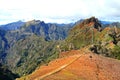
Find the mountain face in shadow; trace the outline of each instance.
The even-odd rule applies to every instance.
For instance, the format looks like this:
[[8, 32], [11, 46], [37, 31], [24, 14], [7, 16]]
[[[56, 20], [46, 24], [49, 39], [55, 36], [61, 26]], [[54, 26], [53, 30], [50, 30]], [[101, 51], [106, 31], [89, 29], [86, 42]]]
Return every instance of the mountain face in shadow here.
[[14, 79], [18, 77], [18, 75], [14, 74], [9, 70], [8, 71], [7, 67], [3, 66], [0, 62], [0, 78], [3, 80], [16, 80]]
[[58, 24], [52, 23], [54, 24], [50, 23], [44, 23], [43, 21], [37, 20], [33, 20], [28, 22], [22, 27], [21, 27], [20, 31], [22, 32], [20, 33], [28, 33], [28, 34], [32, 33], [38, 36], [42, 36], [45, 37], [46, 40], [60, 40], [65, 39], [68, 34], [67, 34], [70, 28], [72, 28], [73, 24]]

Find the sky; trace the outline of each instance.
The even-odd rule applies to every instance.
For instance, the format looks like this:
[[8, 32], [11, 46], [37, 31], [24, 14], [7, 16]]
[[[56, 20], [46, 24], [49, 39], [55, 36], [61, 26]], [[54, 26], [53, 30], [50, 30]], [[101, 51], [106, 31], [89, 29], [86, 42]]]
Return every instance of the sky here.
[[17, 20], [27, 21], [35, 19], [36, 20], [41, 20], [46, 22], [57, 23], [67, 23], [74, 22], [78, 20], [88, 18], [92, 16], [94, 16], [99, 19], [101, 20], [110, 21], [119, 21], [120, 23], [120, 0], [0, 0], [0, 24], [6, 24], [12, 22], [19, 21]]

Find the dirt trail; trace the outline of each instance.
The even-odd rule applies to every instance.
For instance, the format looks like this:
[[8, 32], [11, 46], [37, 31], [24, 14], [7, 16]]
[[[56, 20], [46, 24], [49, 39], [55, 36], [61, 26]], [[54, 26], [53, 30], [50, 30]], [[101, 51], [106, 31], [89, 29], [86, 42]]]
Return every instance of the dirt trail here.
[[[77, 51], [77, 50], [75, 51], [75, 50], [72, 51], [72, 54], [73, 52], [76, 52], [72, 55], [69, 54], [71, 56], [73, 56], [74, 55], [76, 58], [72, 60], [66, 64], [65, 64], [61, 66], [60, 67], [50, 72], [47, 73], [47, 74], [43, 75], [38, 78], [37, 78], [33, 80], [40, 80], [57, 72], [61, 71], [62, 69], [66, 68], [68, 66], [74, 62], [81, 57], [81, 56], [84, 55], [84, 54], [89, 52], [86, 48], [83, 48], [83, 49]], [[81, 55], [80, 53], [82, 53]], [[68, 54], [68, 53], [67, 53]], [[65, 56], [66, 56], [66, 55]], [[68, 55], [67, 56], [68, 56]]]
[[44, 78], [57, 72], [58, 72], [71, 64], [82, 56], [84, 54], [79, 55], [74, 55], [77, 57], [68, 63], [66, 64], [65, 64], [54, 70], [46, 74], [39, 77], [40, 78], [33, 79], [36, 80], [40, 80]]

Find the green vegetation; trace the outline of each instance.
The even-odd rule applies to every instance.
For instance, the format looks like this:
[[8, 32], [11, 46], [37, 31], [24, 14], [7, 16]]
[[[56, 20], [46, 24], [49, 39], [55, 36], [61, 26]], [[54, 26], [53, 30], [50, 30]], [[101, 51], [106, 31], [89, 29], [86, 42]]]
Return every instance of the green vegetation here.
[[[56, 49], [56, 45], [59, 43], [56, 41], [45, 41], [45, 39], [41, 37], [39, 37], [35, 35], [29, 37], [28, 38], [19, 40], [17, 43], [15, 43], [13, 47], [11, 47], [10, 51], [11, 49], [10, 55], [9, 53], [6, 59], [8, 60], [6, 61], [10, 63], [9, 67], [10, 66], [11, 66], [11, 70], [16, 73], [20, 75], [20, 76], [28, 74], [34, 71], [38, 65], [45, 63], [47, 63], [53, 59], [57, 58], [58, 56], [58, 50]], [[12, 55], [16, 55], [15, 57]]]
[[[80, 23], [75, 25], [70, 31], [68, 36], [65, 41], [65, 43], [66, 45], [63, 44], [64, 48], [63, 46], [63, 50], [65, 47], [66, 50], [69, 49], [69, 44], [71, 43], [74, 47], [74, 49], [80, 49], [80, 48], [91, 44], [96, 43], [96, 38], [97, 34], [101, 31], [98, 29], [101, 29], [101, 25], [100, 24], [96, 18], [92, 17], [92, 18], [86, 20]], [[72, 47], [71, 49], [73, 49]]]
[[111, 27], [109, 27], [105, 28], [102, 32], [101, 30], [101, 34], [100, 32], [97, 36], [100, 36], [97, 38], [96, 39], [98, 43], [93, 44], [90, 48], [90, 50], [98, 54], [113, 58], [118, 59], [120, 59], [120, 48], [119, 43], [120, 37], [118, 35], [120, 34], [120, 30], [118, 27], [115, 32], [115, 28], [113, 27], [109, 28]]
[[[120, 39], [120, 28], [116, 27], [108, 27], [104, 28], [100, 27], [100, 23], [98, 22], [96, 21], [98, 20], [94, 20], [90, 18], [91, 19], [84, 20], [83, 22], [76, 25], [71, 29], [68, 36], [63, 44], [61, 44], [61, 48], [64, 52], [65, 51], [73, 49], [79, 49], [88, 45], [93, 45], [90, 48], [90, 50], [94, 52], [95, 53], [105, 56], [117, 59], [120, 59], [120, 46], [118, 46], [120, 42], [119, 43]], [[101, 29], [101, 30], [98, 29], [102, 28]], [[96, 26], [97, 25], [99, 26]]]
[[113, 49], [111, 55], [110, 53], [110, 57], [112, 57], [116, 59], [119, 59], [120, 61], [120, 47], [119, 46], [115, 46]]

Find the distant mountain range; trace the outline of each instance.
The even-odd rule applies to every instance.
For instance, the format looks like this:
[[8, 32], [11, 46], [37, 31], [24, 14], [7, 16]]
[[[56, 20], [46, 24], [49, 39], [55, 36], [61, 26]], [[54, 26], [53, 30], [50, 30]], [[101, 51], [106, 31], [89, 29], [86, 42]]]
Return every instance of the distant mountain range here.
[[24, 25], [25, 22], [20, 21], [16, 21], [18, 22], [15, 22], [3, 25], [0, 25], [0, 29], [1, 28], [5, 30], [16, 30], [20, 28], [20, 27]]
[[[21, 28], [19, 27], [22, 27], [26, 22], [21, 21], [17, 21], [15, 22], [9, 23], [4, 25], [0, 25], [0, 29], [1, 28], [5, 30], [16, 30]], [[74, 23], [65, 24], [61, 23], [63, 24], [53, 23], [44, 23], [50, 25], [50, 24], [54, 25], [53, 24], [60, 27], [60, 26], [71, 25], [72, 26], [79, 23], [83, 21], [85, 19], [82, 19], [78, 20], [78, 21]], [[111, 25], [109, 24], [115, 25], [116, 24], [120, 24], [119, 22], [115, 22], [105, 21], [101, 21], [100, 20], [101, 24], [106, 25]], [[34, 21], [41, 21], [39, 20], [31, 20]], [[28, 22], [30, 22], [29, 20]]]

